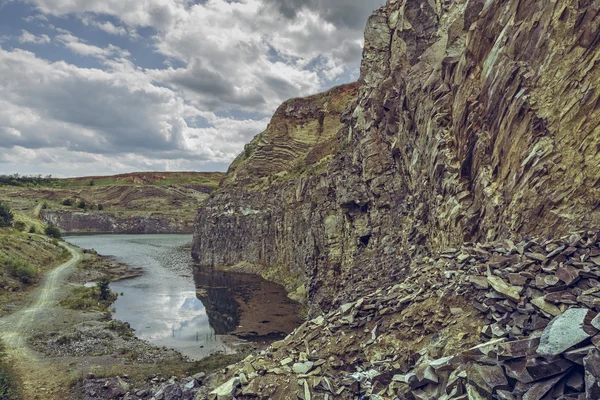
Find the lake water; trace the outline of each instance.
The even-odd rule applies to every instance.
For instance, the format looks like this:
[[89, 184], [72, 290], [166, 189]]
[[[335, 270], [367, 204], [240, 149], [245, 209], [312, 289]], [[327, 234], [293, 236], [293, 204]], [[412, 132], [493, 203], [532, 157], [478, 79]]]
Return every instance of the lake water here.
[[283, 288], [254, 275], [226, 273], [194, 266], [188, 246], [191, 242], [191, 235], [88, 235], [65, 237], [67, 241], [85, 249], [95, 249], [100, 255], [110, 256], [133, 267], [143, 268], [145, 274], [133, 279], [110, 283], [111, 290], [120, 294], [114, 305], [113, 318], [127, 322], [136, 330], [136, 336], [157, 345], [172, 348], [193, 359], [198, 359], [218, 351], [231, 352], [232, 348], [225, 343], [220, 335], [232, 333], [245, 338], [255, 339], [280, 337], [294, 329], [299, 323], [298, 314], [299, 306], [288, 299]]

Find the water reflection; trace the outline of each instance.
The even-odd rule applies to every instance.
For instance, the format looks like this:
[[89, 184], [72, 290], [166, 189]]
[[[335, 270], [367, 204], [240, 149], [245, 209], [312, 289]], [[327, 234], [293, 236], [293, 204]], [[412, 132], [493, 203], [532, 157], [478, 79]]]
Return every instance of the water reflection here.
[[242, 338], [252, 340], [265, 340], [281, 338], [290, 332], [302, 322], [299, 317], [300, 311], [299, 304], [289, 299], [283, 287], [267, 281], [256, 275], [217, 271], [213, 268], [198, 266], [195, 270], [194, 277], [197, 289], [197, 294], [204, 305], [210, 324], [217, 334], [230, 333]]
[[222, 272], [193, 265], [189, 251], [183, 247], [191, 242], [191, 235], [93, 235], [66, 237], [68, 241], [83, 248], [94, 249], [103, 255], [109, 255], [133, 267], [143, 268], [145, 274], [133, 279], [111, 283], [111, 290], [121, 294], [114, 304], [113, 318], [128, 322], [136, 331], [137, 336], [156, 345], [173, 348], [193, 359], [197, 359], [218, 351], [231, 352], [230, 348], [224, 344], [219, 335], [232, 334], [245, 339], [259, 340], [278, 338], [292, 331], [299, 323], [299, 305], [289, 299], [281, 286], [266, 281], [255, 275]]
[[191, 235], [96, 235], [71, 237], [65, 238], [70, 242], [84, 248], [93, 248], [101, 254], [114, 256], [117, 260], [128, 264], [133, 267], [140, 267], [144, 269], [144, 274], [138, 278], [111, 283], [111, 290], [121, 294], [114, 304], [113, 318], [127, 322], [136, 330], [135, 335], [156, 345], [173, 348], [194, 359], [201, 358], [217, 351], [232, 352], [229, 348], [221, 341], [212, 327], [203, 303], [197, 298], [189, 252], [182, 247], [191, 241]]

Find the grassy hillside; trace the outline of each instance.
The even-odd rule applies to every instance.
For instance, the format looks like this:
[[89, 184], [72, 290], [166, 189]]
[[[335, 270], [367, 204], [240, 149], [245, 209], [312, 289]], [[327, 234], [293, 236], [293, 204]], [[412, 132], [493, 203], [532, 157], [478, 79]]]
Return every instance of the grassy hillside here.
[[194, 219], [199, 206], [219, 184], [225, 174], [219, 173], [204, 173], [186, 172], [164, 173], [152, 172], [150, 173], [134, 173], [102, 177], [98, 176], [62, 179], [35, 177], [0, 176], [0, 200], [6, 202], [15, 213], [15, 220], [24, 222], [27, 232], [33, 225], [38, 232], [42, 229], [38, 216], [42, 209], [93, 213], [101, 211], [123, 219], [140, 216], [191, 223]]
[[12, 310], [15, 301], [22, 298], [22, 294], [37, 284], [43, 272], [69, 259], [69, 252], [56, 241], [43, 236], [19, 232], [14, 229], [2, 228], [0, 232], [0, 316]]

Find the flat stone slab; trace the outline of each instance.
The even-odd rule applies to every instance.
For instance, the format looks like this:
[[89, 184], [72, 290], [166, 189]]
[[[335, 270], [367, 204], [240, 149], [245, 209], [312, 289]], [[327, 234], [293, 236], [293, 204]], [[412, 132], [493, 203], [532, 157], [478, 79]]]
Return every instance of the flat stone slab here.
[[540, 340], [540, 344], [537, 350], [537, 354], [543, 356], [556, 356], [563, 353], [572, 347], [593, 336], [584, 329], [584, 323], [590, 310], [583, 308], [571, 308], [566, 311], [552, 320], [544, 330]]

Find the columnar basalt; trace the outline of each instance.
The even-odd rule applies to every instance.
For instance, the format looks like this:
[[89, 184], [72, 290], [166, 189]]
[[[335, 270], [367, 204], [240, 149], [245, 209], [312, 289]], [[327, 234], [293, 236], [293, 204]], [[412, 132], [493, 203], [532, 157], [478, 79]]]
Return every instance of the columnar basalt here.
[[[365, 34], [365, 49], [356, 99], [343, 113], [336, 143], [327, 146], [326, 168], [313, 168], [310, 174], [301, 170], [309, 153], [324, 146], [316, 138], [329, 117], [333, 128], [336, 115], [300, 111], [315, 98], [288, 102], [276, 113], [268, 131], [258, 136], [234, 163], [218, 193], [199, 211], [193, 252], [204, 264], [229, 265], [244, 261], [266, 266], [278, 265], [295, 273], [307, 286], [312, 311], [325, 310], [407, 275], [410, 258], [436, 252], [468, 242], [483, 242], [529, 235], [551, 237], [600, 224], [600, 68], [596, 65], [600, 52], [600, 1], [558, 0], [554, 2], [477, 0], [459, 1], [390, 0], [369, 19]], [[298, 133], [313, 140], [311, 149], [300, 148]]]

